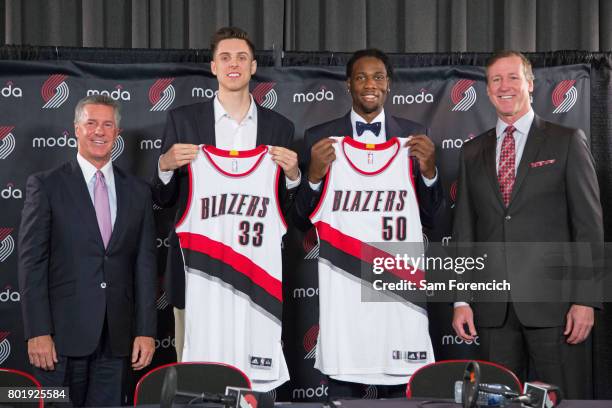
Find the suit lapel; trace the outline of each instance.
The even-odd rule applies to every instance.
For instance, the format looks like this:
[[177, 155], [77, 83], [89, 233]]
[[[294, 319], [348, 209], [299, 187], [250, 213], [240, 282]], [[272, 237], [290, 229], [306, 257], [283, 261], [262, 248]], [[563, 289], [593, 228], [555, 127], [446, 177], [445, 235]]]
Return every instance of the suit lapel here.
[[[271, 139], [274, 137], [274, 133], [269, 129], [270, 125], [270, 121], [267, 119], [267, 112], [256, 104], [255, 104], [255, 108], [257, 113], [257, 126], [256, 143], [256, 147], [262, 144], [277, 145], [279, 144], [276, 141]], [[254, 99], [252, 103], [254, 103]]]
[[537, 156], [542, 142], [545, 136], [543, 132], [542, 133], [543, 124], [540, 118], [537, 115], [535, 116], [528, 134], [524, 150], [519, 164], [515, 181], [511, 197], [510, 205], [514, 201], [523, 182], [529, 170], [529, 163], [533, 162]]
[[71, 197], [73, 208], [76, 209], [77, 217], [91, 236], [96, 237], [96, 240], [101, 247], [103, 247], [103, 243], [94, 208], [82, 171], [76, 160], [70, 162], [67, 180], [68, 190]]
[[404, 135], [403, 134], [402, 130], [397, 122], [392, 115], [385, 115], [385, 124], [386, 140], [388, 140], [394, 137], [401, 137]]
[[113, 171], [115, 186], [116, 199], [117, 201], [116, 206], [117, 210], [115, 222], [113, 226], [111, 237], [107, 249], [111, 249], [113, 245], [115, 245], [120, 238], [127, 221], [126, 217], [129, 212], [130, 200], [130, 195], [125, 176], [122, 171], [113, 164]]
[[496, 132], [494, 127], [485, 136], [483, 151], [484, 156], [483, 161], [485, 165], [485, 172], [497, 199], [501, 207], [505, 208], [501, 194], [497, 175], [496, 162]]
[[214, 110], [212, 101], [202, 104], [202, 110], [200, 115], [196, 119], [198, 133], [200, 136], [200, 144], [216, 145], [215, 124]]

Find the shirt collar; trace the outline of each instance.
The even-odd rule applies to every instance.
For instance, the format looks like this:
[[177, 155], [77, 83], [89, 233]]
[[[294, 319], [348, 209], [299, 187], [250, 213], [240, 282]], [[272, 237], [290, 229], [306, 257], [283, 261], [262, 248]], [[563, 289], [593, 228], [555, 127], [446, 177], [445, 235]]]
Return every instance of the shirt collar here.
[[[213, 101], [215, 124], [218, 124], [219, 121], [224, 118], [228, 118], [233, 120], [227, 112], [221, 103], [217, 95], [216, 94]], [[249, 109], [243, 121], [250, 120], [256, 120], [257, 116], [256, 104], [253, 99], [252, 95], [250, 95], [250, 104]]]
[[[81, 169], [87, 184], [93, 179], [95, 179], [95, 175], [98, 170], [96, 167], [77, 152], [77, 161]], [[112, 168], [112, 160], [109, 160], [100, 170], [104, 176], [107, 185], [114, 183], [114, 174]]]
[[[513, 125], [518, 132], [522, 135], [527, 135], [535, 116], [534, 112], [531, 108], [527, 113], [517, 120]], [[504, 135], [505, 130], [509, 124], [498, 118], [496, 126], [496, 134], [498, 140]]]
[[[367, 123], [367, 121], [358, 114], [355, 112], [353, 108], [351, 108], [350, 119], [354, 130], [355, 128], [355, 124], [358, 120], [359, 121]], [[380, 122], [381, 122], [381, 128], [384, 129], [385, 127], [385, 114], [384, 109], [369, 123]]]

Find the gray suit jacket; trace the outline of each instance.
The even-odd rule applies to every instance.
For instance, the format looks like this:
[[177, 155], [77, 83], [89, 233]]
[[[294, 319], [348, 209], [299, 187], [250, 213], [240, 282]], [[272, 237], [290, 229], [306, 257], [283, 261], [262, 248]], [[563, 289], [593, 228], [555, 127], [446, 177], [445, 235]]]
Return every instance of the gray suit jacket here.
[[[459, 243], [477, 243], [467, 248], [475, 256], [487, 254], [484, 270], [461, 276], [463, 280], [475, 281], [508, 280], [512, 286], [510, 292], [458, 292], [457, 300], [470, 302], [474, 310], [476, 324], [485, 327], [501, 326], [505, 317], [507, 301], [512, 301], [518, 317], [525, 326], [548, 327], [563, 325], [570, 303], [600, 306], [592, 279], [594, 270], [588, 267], [600, 254], [603, 237], [602, 211], [599, 196], [599, 189], [593, 161], [584, 132], [546, 121], [535, 115], [518, 169], [509, 207], [504, 206], [499, 189], [496, 168], [496, 137], [494, 128], [464, 144], [460, 157], [460, 169], [452, 239]], [[578, 250], [568, 243], [585, 243]]]

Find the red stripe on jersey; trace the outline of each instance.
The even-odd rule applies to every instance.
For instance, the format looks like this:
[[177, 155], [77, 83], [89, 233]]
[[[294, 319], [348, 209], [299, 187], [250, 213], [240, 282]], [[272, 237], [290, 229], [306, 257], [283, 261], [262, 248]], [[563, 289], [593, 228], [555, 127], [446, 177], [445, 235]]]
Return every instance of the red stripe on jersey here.
[[229, 265], [237, 271], [245, 275], [255, 284], [259, 286], [272, 296], [282, 302], [282, 285], [281, 281], [273, 277], [268, 273], [245, 256], [236, 252], [229, 246], [217, 241], [212, 240], [202, 235], [186, 232], [177, 233], [179, 238], [181, 247], [191, 250], [200, 252]]
[[[318, 221], [315, 225], [320, 238], [336, 248], [362, 261], [370, 264], [374, 264], [374, 258], [396, 258], [386, 252], [343, 233], [324, 222]], [[412, 268], [411, 270], [401, 269], [402, 270], [392, 269], [387, 271], [401, 279], [417, 283], [425, 278], [425, 272], [419, 269]]]

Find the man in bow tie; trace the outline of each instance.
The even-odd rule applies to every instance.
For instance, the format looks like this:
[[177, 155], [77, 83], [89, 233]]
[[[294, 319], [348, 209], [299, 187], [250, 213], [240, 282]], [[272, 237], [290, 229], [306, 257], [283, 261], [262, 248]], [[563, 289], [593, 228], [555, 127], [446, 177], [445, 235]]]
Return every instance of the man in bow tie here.
[[[333, 146], [334, 140], [329, 136], [350, 136], [359, 142], [370, 144], [378, 144], [394, 137], [409, 137], [407, 143], [410, 147], [415, 177], [416, 192], [418, 199], [421, 223], [428, 227], [432, 226], [434, 217], [442, 201], [442, 189], [435, 164], [435, 146], [427, 136], [425, 127], [413, 121], [385, 114], [384, 104], [390, 89], [393, 72], [389, 59], [382, 51], [375, 49], [364, 49], [354, 53], [348, 62], [346, 67], [347, 87], [352, 99], [352, 109], [344, 116], [308, 129], [304, 134], [305, 148], [302, 158], [307, 161], [302, 165], [309, 171], [300, 186], [296, 200], [294, 223], [301, 229], [306, 229], [311, 225], [308, 217], [312, 212], [320, 199], [323, 182], [332, 162], [336, 159]], [[387, 375], [383, 372], [366, 375], [362, 372], [354, 372], [344, 367], [337, 367], [334, 374], [323, 371], [328, 375], [328, 395], [331, 399], [344, 397], [357, 398], [364, 397], [365, 384], [377, 384], [378, 396], [385, 398], [404, 396], [406, 386], [403, 377]], [[407, 227], [420, 230], [422, 225], [411, 225]]]
[[442, 201], [443, 195], [435, 164], [435, 145], [426, 135], [427, 129], [420, 124], [409, 120], [385, 114], [384, 105], [390, 89], [393, 72], [388, 56], [378, 49], [364, 49], [355, 52], [348, 62], [346, 67], [347, 89], [352, 98], [352, 108], [347, 114], [341, 117], [307, 129], [304, 135], [304, 152], [300, 157], [303, 168], [308, 170], [307, 177], [304, 177], [296, 198], [294, 222], [301, 230], [307, 230], [311, 225], [308, 217], [314, 209], [319, 199], [323, 182], [330, 165], [336, 159], [332, 145], [335, 141], [329, 136], [351, 136], [359, 142], [371, 144], [381, 143], [393, 137], [409, 137], [410, 154], [414, 157], [415, 181], [420, 207], [421, 220], [424, 226], [429, 227], [433, 226], [433, 219]]
[[530, 100], [534, 78], [530, 62], [519, 52], [505, 51], [492, 56], [486, 67], [487, 94], [498, 115], [497, 126], [464, 144], [460, 156], [460, 169], [452, 239], [461, 244], [460, 250], [476, 251], [473, 256], [482, 255], [478, 248], [486, 242], [487, 268], [460, 278], [473, 282], [508, 279], [511, 290], [497, 293], [460, 292], [455, 303], [453, 326], [457, 334], [468, 342], [479, 336], [481, 358], [504, 365], [516, 373], [521, 380], [539, 380], [560, 386], [568, 399], [586, 399], [592, 395], [590, 334], [594, 321], [594, 309], [602, 307], [596, 296], [592, 279], [603, 237], [603, 226], [598, 183], [584, 131], [565, 127], [544, 120], [533, 112]]

